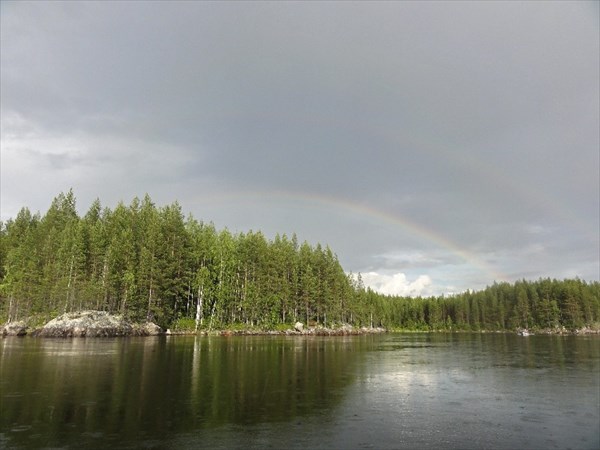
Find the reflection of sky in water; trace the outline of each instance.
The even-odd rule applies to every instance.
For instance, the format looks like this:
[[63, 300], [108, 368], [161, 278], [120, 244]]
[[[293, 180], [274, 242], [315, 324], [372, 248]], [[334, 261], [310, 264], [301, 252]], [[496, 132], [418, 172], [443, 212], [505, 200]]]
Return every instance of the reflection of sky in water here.
[[460, 335], [393, 335], [339, 338], [190, 338], [184, 337], [102, 340], [75, 339], [65, 340], [6, 339], [0, 343], [2, 413], [0, 432], [0, 442], [27, 446], [88, 444], [95, 447], [124, 446], [174, 448], [513, 448], [598, 448], [598, 378], [600, 355], [597, 337], [559, 338], [543, 336], [524, 339], [513, 335]]
[[[388, 337], [387, 349], [394, 347], [394, 351], [381, 351], [363, 363], [358, 381], [346, 398], [359, 398], [360, 409], [350, 402], [345, 402], [338, 414], [355, 419], [356, 427], [344, 427], [339, 433], [350, 446], [361, 447], [377, 440], [389, 443], [382, 448], [412, 447], [509, 448], [593, 448], [599, 441], [598, 421], [598, 395], [589, 397], [589, 392], [598, 378], [598, 349], [584, 357], [579, 371], [566, 371], [556, 362], [562, 360], [565, 342], [546, 336], [534, 343], [521, 341], [517, 337], [464, 335], [464, 344], [444, 343], [429, 345], [414, 345], [414, 341], [428, 338], [424, 336], [403, 335]], [[594, 344], [588, 341], [587, 352]], [[588, 398], [580, 401], [583, 392]], [[581, 349], [573, 353], [585, 354]], [[531, 346], [538, 347], [532, 354]], [[404, 346], [397, 343], [407, 340]]]

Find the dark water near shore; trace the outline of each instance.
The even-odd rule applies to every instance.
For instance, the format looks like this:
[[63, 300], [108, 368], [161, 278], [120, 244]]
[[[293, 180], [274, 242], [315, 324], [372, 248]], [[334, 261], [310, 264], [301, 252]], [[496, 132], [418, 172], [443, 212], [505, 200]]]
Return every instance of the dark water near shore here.
[[0, 340], [0, 448], [304, 448], [507, 448], [569, 448], [600, 449], [600, 336], [519, 336], [500, 334], [393, 334], [385, 335], [342, 337], [177, 337], [98, 339], [63, 339], [7, 338]]

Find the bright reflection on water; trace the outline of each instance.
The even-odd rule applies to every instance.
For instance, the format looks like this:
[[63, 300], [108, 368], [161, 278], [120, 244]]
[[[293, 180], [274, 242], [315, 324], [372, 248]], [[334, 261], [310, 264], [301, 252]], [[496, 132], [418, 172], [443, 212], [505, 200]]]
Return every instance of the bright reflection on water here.
[[380, 336], [336, 337], [173, 337], [117, 339], [63, 339], [7, 338], [0, 341], [0, 448], [311, 448], [600, 448], [600, 337], [517, 336], [501, 334], [392, 334]]

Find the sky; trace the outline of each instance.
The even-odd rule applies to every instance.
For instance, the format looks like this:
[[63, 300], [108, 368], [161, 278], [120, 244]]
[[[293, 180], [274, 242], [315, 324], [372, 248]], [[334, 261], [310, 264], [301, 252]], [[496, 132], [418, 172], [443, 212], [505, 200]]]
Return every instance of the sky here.
[[5, 222], [25, 206], [44, 215], [55, 196], [72, 188], [82, 215], [96, 197], [108, 208], [148, 193], [158, 206], [178, 201], [185, 213], [233, 232], [261, 231], [269, 238], [296, 233], [300, 241], [331, 246], [346, 271], [361, 274], [365, 284], [382, 293], [417, 296], [451, 294], [508, 280], [579, 277], [592, 282], [600, 278], [599, 2], [159, 2], [0, 2], [0, 10], [0, 192], [0, 216]]

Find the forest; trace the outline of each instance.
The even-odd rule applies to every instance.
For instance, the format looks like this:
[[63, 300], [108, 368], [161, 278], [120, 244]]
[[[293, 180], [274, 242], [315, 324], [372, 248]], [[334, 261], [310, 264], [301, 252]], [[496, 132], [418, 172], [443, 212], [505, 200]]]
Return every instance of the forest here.
[[513, 330], [517, 328], [544, 329], [598, 327], [600, 320], [600, 283], [573, 279], [560, 280], [550, 279], [495, 283], [478, 292], [468, 291], [457, 295], [421, 298], [385, 296], [365, 287], [360, 277], [345, 272], [333, 251], [327, 246], [299, 243], [296, 236], [278, 235], [268, 240], [259, 230], [235, 234], [185, 215], [177, 202], [158, 208], [147, 194], [143, 199], [134, 198], [128, 206], [122, 202], [113, 209], [104, 207], [96, 199], [82, 218], [78, 214], [73, 190], [54, 198], [48, 211], [42, 216], [23, 207], [15, 218], [0, 224], [0, 323], [26, 319], [42, 322], [65, 312], [93, 309], [119, 313], [134, 321], [154, 321], [166, 329], [221, 329], [231, 327], [269, 329], [285, 329], [298, 321], [332, 327], [348, 324], [358, 327], [380, 326], [392, 330]]

